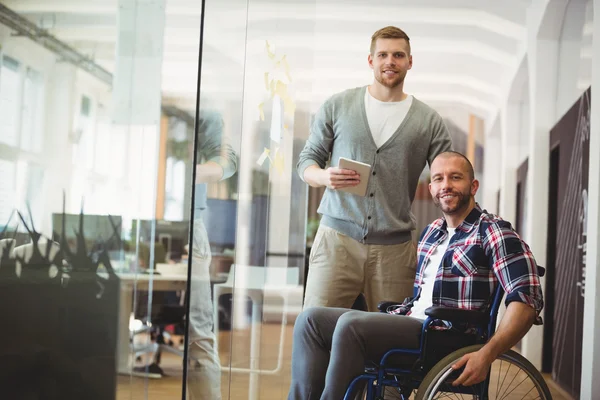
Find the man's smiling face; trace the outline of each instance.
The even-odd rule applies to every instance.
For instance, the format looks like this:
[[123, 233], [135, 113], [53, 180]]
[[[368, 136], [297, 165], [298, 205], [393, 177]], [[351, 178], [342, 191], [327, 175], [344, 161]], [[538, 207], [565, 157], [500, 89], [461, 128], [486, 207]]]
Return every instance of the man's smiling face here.
[[434, 202], [442, 211], [446, 215], [460, 214], [469, 207], [471, 199], [475, 196], [478, 188], [478, 182], [472, 177], [466, 162], [461, 157], [455, 156], [442, 156], [435, 159], [431, 166], [431, 181], [429, 188]]
[[409, 46], [405, 39], [385, 39], [379, 38], [376, 42], [374, 53], [369, 55], [368, 59], [370, 67], [373, 69], [375, 78], [380, 84], [389, 88], [395, 88], [403, 82], [408, 71], [412, 66], [412, 58]]

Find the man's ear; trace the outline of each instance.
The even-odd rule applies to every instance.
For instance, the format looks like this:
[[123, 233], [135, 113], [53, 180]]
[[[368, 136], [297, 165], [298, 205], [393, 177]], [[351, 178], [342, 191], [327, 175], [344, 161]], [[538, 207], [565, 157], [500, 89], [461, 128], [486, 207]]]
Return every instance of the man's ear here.
[[412, 55], [409, 55], [409, 66], [408, 68], [409, 70], [412, 69], [413, 63], [413, 59]]
[[372, 54], [369, 54], [368, 57], [368, 63], [370, 68], [373, 69], [373, 59]]
[[471, 185], [471, 195], [474, 196], [475, 196], [479, 188], [479, 181], [476, 179], [474, 179]]

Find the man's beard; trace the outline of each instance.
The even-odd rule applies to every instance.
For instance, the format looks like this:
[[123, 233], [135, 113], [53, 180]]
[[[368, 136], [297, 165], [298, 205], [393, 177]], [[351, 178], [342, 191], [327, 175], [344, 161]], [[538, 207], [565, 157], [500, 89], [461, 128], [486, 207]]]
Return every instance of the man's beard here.
[[466, 209], [470, 203], [471, 197], [470, 192], [463, 193], [456, 191], [446, 192], [441, 196], [445, 195], [450, 194], [457, 196], [457, 201], [455, 206], [451, 206], [443, 204], [437, 194], [433, 199], [434, 204], [440, 208], [444, 213], [450, 215], [458, 213]]
[[380, 74], [376, 76], [376, 80], [382, 85], [387, 87], [391, 89], [396, 87], [403, 83], [404, 79], [405, 79], [406, 73], [402, 73], [398, 70], [398, 77], [394, 80], [386, 80], [385, 81], [383, 72], [380, 72]]

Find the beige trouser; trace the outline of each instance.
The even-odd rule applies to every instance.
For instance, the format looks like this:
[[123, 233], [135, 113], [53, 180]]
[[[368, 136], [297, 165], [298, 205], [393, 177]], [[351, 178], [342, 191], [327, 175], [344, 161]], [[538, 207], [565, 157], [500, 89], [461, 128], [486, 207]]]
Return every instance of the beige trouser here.
[[359, 294], [364, 293], [369, 311], [377, 311], [377, 304], [381, 301], [402, 301], [413, 293], [413, 287], [416, 271], [416, 249], [412, 241], [393, 245], [381, 245], [363, 244], [331, 228], [320, 225], [316, 235], [310, 255], [305, 297], [304, 308], [319, 306], [350, 308]]

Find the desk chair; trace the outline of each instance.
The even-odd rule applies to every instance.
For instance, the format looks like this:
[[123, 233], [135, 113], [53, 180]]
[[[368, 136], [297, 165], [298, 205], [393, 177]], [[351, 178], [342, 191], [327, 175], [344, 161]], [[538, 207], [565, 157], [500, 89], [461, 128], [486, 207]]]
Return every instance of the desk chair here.
[[185, 305], [188, 297], [186, 292], [183, 303], [176, 297], [174, 292], [153, 291], [152, 296], [152, 304], [150, 316], [148, 316], [148, 292], [142, 292], [138, 294], [138, 300], [135, 313], [135, 318], [141, 321], [141, 327], [133, 332], [133, 336], [143, 333], [147, 333], [151, 335], [152, 344], [139, 346], [133, 345], [133, 350], [136, 358], [144, 354], [152, 353], [154, 354], [152, 362], [145, 366], [133, 368], [135, 373], [152, 378], [159, 378], [164, 376], [164, 372], [160, 366], [162, 353], [163, 351], [177, 355], [184, 359], [184, 351], [180, 350], [177, 345], [170, 339], [170, 335], [166, 330], [167, 327], [173, 325], [184, 327], [185, 325], [186, 310]]

